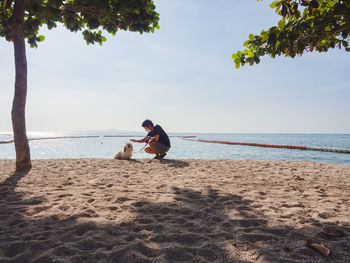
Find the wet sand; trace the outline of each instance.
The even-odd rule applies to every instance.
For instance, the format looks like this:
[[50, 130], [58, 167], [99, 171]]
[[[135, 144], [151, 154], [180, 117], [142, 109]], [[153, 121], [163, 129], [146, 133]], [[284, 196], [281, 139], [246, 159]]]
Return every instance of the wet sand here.
[[[33, 167], [29, 172], [15, 173], [15, 160], [0, 160], [0, 262], [164, 262], [350, 262], [350, 166], [303, 162], [233, 160], [144, 160], [75, 159], [33, 160]], [[323, 243], [331, 247], [331, 253], [327, 258], [304, 244], [309, 237], [316, 243]], [[319, 233], [325, 224], [341, 229], [343, 237], [333, 237]]]

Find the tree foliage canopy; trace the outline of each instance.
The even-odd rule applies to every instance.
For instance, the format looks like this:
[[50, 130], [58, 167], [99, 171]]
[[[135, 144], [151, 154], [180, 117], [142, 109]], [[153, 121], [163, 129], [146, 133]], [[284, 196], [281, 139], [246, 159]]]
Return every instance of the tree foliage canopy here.
[[259, 35], [250, 34], [248, 40], [244, 42], [245, 50], [236, 53], [232, 55], [237, 69], [246, 64], [252, 65], [260, 62], [260, 57], [268, 54], [273, 58], [277, 55], [283, 55], [294, 58], [297, 55], [302, 55], [304, 51], [313, 52], [311, 51], [325, 52], [332, 48], [338, 47], [350, 51], [349, 43], [350, 27], [350, 0], [279, 0], [271, 3], [270, 7], [274, 9], [276, 13], [282, 17], [276, 26], [272, 27], [266, 31], [263, 29]]
[[[155, 10], [155, 6], [152, 0], [27, 0], [25, 6], [24, 29], [24, 35], [31, 47], [37, 47], [38, 42], [45, 40], [44, 36], [39, 35], [39, 30], [42, 25], [46, 24], [49, 29], [55, 28], [58, 23], [62, 23], [68, 29], [73, 32], [82, 31], [84, 38], [88, 44], [96, 42], [102, 44], [106, 39], [102, 34], [102, 29], [114, 35], [119, 30], [126, 30], [140, 32], [153, 32], [158, 27], [159, 15]], [[2, 0], [0, 10], [0, 36], [5, 37], [8, 41], [12, 40], [11, 20], [13, 16], [14, 6], [14, 0]]]

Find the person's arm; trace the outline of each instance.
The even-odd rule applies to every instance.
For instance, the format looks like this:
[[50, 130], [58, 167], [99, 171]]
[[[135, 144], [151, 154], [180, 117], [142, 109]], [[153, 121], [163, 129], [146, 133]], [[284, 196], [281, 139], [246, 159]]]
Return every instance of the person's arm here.
[[155, 135], [154, 137], [149, 137], [149, 141], [147, 142], [157, 142], [159, 139], [159, 135]]
[[150, 137], [148, 136], [146, 136], [146, 137], [140, 140], [131, 139], [130, 141], [133, 142], [139, 143], [143, 143], [148, 142], [148, 141]]

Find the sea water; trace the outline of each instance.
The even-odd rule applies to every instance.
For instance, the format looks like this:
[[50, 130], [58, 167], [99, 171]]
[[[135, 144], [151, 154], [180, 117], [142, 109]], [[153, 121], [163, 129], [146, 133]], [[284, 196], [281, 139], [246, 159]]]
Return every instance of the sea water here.
[[[181, 136], [196, 136], [196, 139], [257, 143], [290, 145], [343, 148], [350, 149], [350, 134], [240, 134], [232, 133], [228, 134], [216, 133], [193, 133], [191, 134], [169, 133], [172, 146], [166, 158], [173, 159], [230, 159], [269, 160], [308, 161], [340, 164], [350, 166], [350, 154], [329, 152], [297, 150], [293, 149], [269, 148], [247, 146], [206, 143], [196, 141], [184, 140]], [[125, 142], [133, 138], [138, 139], [142, 138], [147, 134], [135, 132], [72, 132], [68, 133], [56, 132], [49, 133], [45, 132], [39, 132], [35, 133], [28, 133], [28, 138], [68, 137], [75, 136], [95, 136], [97, 137], [79, 138], [67, 138], [43, 140], [33, 140], [29, 142], [30, 146], [32, 159], [71, 158], [112, 158], [115, 152], [119, 149], [123, 148]], [[0, 144], [0, 159], [15, 159], [15, 151], [13, 142], [8, 144]], [[143, 143], [133, 143], [134, 147], [134, 158], [142, 159], [153, 157], [140, 150], [146, 145]], [[14, 139], [11, 133], [0, 133], [0, 141], [6, 141]], [[121, 136], [119, 137], [104, 137], [106, 136]]]

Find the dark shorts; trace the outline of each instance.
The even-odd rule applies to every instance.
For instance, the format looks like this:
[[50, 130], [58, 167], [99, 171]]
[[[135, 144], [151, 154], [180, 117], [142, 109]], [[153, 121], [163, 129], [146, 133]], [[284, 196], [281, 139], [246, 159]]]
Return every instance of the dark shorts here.
[[156, 144], [157, 150], [162, 153], [165, 153], [169, 151], [170, 147], [167, 146], [162, 143], [157, 141]]

